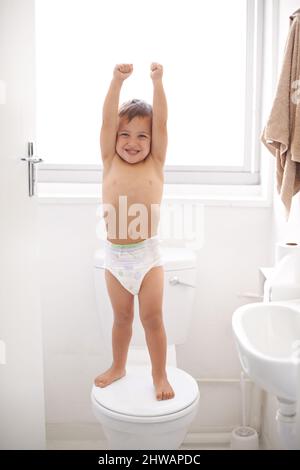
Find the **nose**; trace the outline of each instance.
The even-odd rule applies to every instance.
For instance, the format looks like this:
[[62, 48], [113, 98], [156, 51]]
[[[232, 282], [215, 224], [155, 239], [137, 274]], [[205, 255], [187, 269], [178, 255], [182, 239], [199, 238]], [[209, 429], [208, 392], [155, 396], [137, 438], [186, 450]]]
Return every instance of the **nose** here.
[[129, 137], [128, 139], [128, 143], [134, 145], [136, 142], [137, 144], [137, 139], [134, 137]]
[[128, 138], [127, 143], [127, 147], [131, 149], [135, 149], [135, 148], [139, 147], [139, 144], [137, 139], [133, 138]]

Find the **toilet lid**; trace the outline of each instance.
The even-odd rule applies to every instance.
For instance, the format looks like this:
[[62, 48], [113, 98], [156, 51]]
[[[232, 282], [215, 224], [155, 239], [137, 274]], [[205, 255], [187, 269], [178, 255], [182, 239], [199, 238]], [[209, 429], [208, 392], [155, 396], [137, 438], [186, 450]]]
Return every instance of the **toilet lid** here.
[[125, 376], [106, 387], [102, 388], [94, 386], [92, 393], [96, 401], [102, 406], [114, 412], [132, 416], [149, 417], [159, 416], [178, 412], [188, 407], [195, 401], [199, 394], [198, 385], [194, 378], [182, 370], [175, 367], [166, 367], [168, 379], [175, 393], [175, 397], [167, 400], [157, 400], [152, 378], [150, 366], [126, 366], [126, 376]]

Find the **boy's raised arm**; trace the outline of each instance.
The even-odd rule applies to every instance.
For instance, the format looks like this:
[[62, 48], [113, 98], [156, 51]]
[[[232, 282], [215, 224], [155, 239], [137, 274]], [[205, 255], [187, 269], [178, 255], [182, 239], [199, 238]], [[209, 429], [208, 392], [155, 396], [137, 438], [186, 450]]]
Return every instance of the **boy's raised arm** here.
[[159, 160], [163, 165], [166, 157], [168, 136], [167, 133], [167, 123], [168, 113], [167, 102], [162, 82], [163, 66], [157, 63], [151, 63], [151, 76], [153, 83], [153, 107], [152, 128], [151, 151], [154, 158]]
[[104, 161], [109, 157], [115, 155], [116, 137], [118, 126], [118, 112], [120, 92], [124, 80], [131, 75], [133, 68], [132, 64], [117, 64], [114, 69], [113, 77], [103, 105], [102, 116], [102, 123], [100, 135], [100, 144], [102, 160]]

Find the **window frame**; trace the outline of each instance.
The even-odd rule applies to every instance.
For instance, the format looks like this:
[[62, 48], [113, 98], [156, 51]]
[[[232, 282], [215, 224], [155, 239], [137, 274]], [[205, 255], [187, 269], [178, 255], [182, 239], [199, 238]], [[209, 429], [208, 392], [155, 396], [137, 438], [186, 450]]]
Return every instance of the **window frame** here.
[[[239, 166], [169, 165], [164, 166], [165, 184], [234, 185], [261, 185], [260, 167], [261, 163], [261, 147], [260, 143], [261, 117], [263, 55], [263, 44], [264, 22], [265, 0], [247, 0], [246, 60], [245, 105], [244, 152], [243, 165]], [[37, 182], [70, 183], [96, 183], [102, 180], [102, 166], [99, 146], [99, 164], [52, 164], [42, 163], [38, 165], [36, 177]], [[42, 156], [43, 160], [46, 161], [46, 156]]]

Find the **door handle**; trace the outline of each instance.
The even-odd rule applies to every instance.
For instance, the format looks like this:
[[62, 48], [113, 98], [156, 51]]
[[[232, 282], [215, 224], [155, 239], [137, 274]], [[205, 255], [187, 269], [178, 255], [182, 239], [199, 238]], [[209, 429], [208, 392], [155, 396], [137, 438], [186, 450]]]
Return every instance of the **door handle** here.
[[29, 193], [29, 197], [30, 197], [34, 196], [35, 192], [35, 185], [36, 179], [35, 164], [44, 161], [39, 157], [37, 157], [33, 156], [33, 142], [28, 142], [28, 156], [26, 157], [21, 158], [22, 161], [27, 161], [28, 163], [28, 177]]

